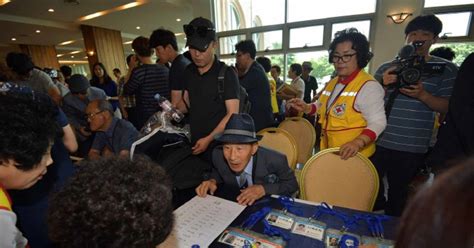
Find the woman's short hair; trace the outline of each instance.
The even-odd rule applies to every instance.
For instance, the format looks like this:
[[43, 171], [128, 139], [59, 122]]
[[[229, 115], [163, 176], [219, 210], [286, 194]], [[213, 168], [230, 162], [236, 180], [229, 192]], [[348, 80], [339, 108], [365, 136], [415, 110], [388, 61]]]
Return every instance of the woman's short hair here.
[[173, 222], [173, 215], [171, 181], [162, 168], [148, 159], [135, 155], [133, 160], [115, 157], [92, 161], [82, 161], [76, 173], [60, 192], [55, 193], [50, 201], [48, 217], [48, 226], [51, 239], [62, 247], [154, 247], [163, 242], [171, 231]]
[[132, 47], [135, 53], [140, 56], [145, 57], [149, 57], [152, 55], [153, 51], [153, 49], [149, 47], [149, 39], [145, 37], [141, 36], [139, 36], [132, 41]]
[[268, 57], [262, 56], [258, 57], [257, 56], [256, 61], [265, 69], [263, 70], [267, 73], [270, 72], [271, 68], [272, 68], [271, 61]]
[[419, 192], [412, 198], [404, 212], [400, 223], [396, 246], [405, 248], [426, 247], [436, 248], [447, 247], [473, 247], [474, 241], [474, 159], [472, 159], [466, 161], [435, 178], [433, 185], [426, 187]]
[[349, 28], [336, 32], [335, 37], [331, 43], [328, 51], [329, 53], [329, 63], [333, 64], [332, 58], [337, 45], [344, 42], [348, 41], [352, 42], [352, 49], [356, 50], [357, 56], [357, 63], [359, 68], [365, 68], [370, 60], [373, 56], [373, 52], [370, 52], [369, 43], [366, 36], [358, 31], [356, 28]]
[[9, 89], [0, 94], [0, 161], [4, 162], [8, 160], [14, 160], [18, 169], [25, 171], [35, 168], [41, 161], [43, 157], [47, 152], [49, 147], [53, 144], [55, 139], [62, 136], [62, 130], [56, 122], [56, 116], [58, 113], [58, 108], [52, 101], [48, 95], [34, 92], [28, 88], [9, 83], [4, 83], [0, 82], [1, 89]]
[[302, 65], [297, 63], [292, 64], [290, 65], [290, 69], [298, 76], [300, 76], [302, 73]]

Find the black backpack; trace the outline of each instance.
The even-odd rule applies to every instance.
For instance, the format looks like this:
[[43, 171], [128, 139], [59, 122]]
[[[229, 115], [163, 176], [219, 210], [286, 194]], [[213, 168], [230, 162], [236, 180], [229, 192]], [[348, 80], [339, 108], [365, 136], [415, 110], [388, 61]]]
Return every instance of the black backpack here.
[[[249, 113], [251, 108], [251, 102], [249, 101], [249, 97], [244, 87], [242, 87], [239, 83], [239, 89], [240, 87], [239, 94], [239, 113]], [[229, 67], [225, 63], [221, 62], [222, 65], [218, 76], [218, 96], [220, 100], [224, 101], [224, 84], [225, 74], [226, 72]]]
[[199, 185], [204, 180], [211, 169], [211, 165], [199, 157], [192, 154], [191, 144], [189, 142], [186, 138], [180, 135], [158, 131], [158, 132], [145, 141], [136, 146], [135, 150], [135, 154], [145, 154], [164, 168], [167, 173], [171, 178], [173, 182], [173, 187], [177, 189], [184, 189], [193, 188]]

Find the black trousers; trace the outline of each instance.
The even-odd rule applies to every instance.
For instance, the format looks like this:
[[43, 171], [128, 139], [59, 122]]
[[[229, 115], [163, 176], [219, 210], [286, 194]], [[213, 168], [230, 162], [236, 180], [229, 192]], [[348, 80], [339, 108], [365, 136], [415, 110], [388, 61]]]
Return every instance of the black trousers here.
[[[417, 174], [419, 168], [423, 167], [424, 161], [424, 153], [414, 153], [392, 150], [377, 146], [375, 154], [371, 158], [371, 160], [378, 172], [380, 185], [379, 192], [376, 203], [376, 206], [380, 206], [385, 205], [385, 214], [395, 216], [400, 216], [402, 213], [406, 203], [408, 195], [409, 184]], [[388, 198], [385, 202], [383, 178], [386, 174], [388, 182]]]

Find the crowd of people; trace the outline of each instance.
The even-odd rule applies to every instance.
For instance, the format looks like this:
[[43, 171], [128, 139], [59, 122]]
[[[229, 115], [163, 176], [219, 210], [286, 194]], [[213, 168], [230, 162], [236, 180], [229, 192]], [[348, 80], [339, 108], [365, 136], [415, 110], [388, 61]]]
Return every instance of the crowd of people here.
[[[409, 22], [405, 29], [405, 44], [415, 47], [407, 62], [399, 59], [382, 64], [372, 76], [364, 70], [373, 57], [367, 37], [354, 28], [338, 31], [330, 44], [328, 62], [334, 66], [333, 77], [319, 93], [316, 78], [310, 74], [313, 69], [311, 62], [295, 63], [289, 66], [288, 75], [293, 93], [278, 91], [285, 84], [281, 78], [281, 68], [266, 57], [258, 57], [255, 43], [249, 39], [235, 44], [236, 66], [228, 66], [216, 56], [217, 40], [215, 24], [199, 16], [183, 27], [189, 52], [180, 55], [175, 35], [171, 30], [157, 29], [148, 38], [140, 36], [132, 41], [135, 54], [127, 57], [128, 72], [124, 73], [114, 68], [112, 78], [102, 63], [94, 63], [91, 80], [80, 74], [72, 74], [71, 67], [63, 66], [58, 70], [37, 68], [27, 54], [13, 52], [7, 55], [6, 63], [12, 72], [0, 76], [0, 247], [154, 247], [165, 240], [173, 225], [173, 208], [179, 207], [174, 200], [186, 194], [204, 197], [225, 188], [231, 199], [243, 205], [251, 205], [267, 195], [275, 194], [292, 196], [298, 191], [298, 184], [285, 155], [259, 145], [258, 130], [276, 126], [288, 115], [304, 116], [320, 130], [319, 149], [339, 147], [341, 159], [347, 159], [361, 153], [373, 162], [380, 178], [380, 188], [375, 208], [393, 216], [402, 216], [397, 247], [439, 247], [473, 245], [473, 233], [450, 231], [450, 237], [440, 239], [442, 231], [455, 226], [473, 230], [472, 224], [458, 222], [463, 218], [472, 219], [474, 170], [472, 159], [442, 175], [431, 187], [420, 191], [405, 210], [410, 183], [420, 169], [428, 163], [443, 170], [474, 153], [474, 125], [464, 123], [472, 120], [472, 53], [459, 68], [449, 60], [455, 56], [448, 49], [430, 52], [431, 47], [438, 39], [443, 25], [435, 15], [421, 15]], [[183, 121], [190, 129], [189, 150], [185, 156], [193, 156], [208, 165], [199, 183], [177, 191], [174, 182], [162, 165], [142, 154], [131, 155], [131, 145], [142, 136], [141, 130], [150, 117], [163, 110], [155, 98], [157, 94], [170, 100], [173, 107], [187, 116]], [[403, 63], [411, 63], [442, 63], [442, 70], [410, 82], [403, 79]], [[435, 116], [442, 124], [432, 153], [428, 154], [435, 126]], [[249, 100], [249, 113], [239, 113], [239, 106]], [[84, 161], [73, 164], [68, 155], [80, 156]], [[416, 219], [439, 227], [433, 228], [428, 224], [417, 227]], [[453, 206], [457, 212], [448, 211], [448, 206]], [[154, 52], [159, 62], [151, 60]], [[384, 177], [389, 185], [384, 189]]]

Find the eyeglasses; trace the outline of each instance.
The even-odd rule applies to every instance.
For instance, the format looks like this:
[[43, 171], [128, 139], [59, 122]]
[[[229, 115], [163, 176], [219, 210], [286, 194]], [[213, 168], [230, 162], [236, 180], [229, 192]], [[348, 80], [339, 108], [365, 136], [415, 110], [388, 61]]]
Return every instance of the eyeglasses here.
[[103, 110], [95, 113], [87, 114], [84, 116], [89, 120], [90, 120], [95, 116], [105, 111]]
[[336, 63], [342, 60], [342, 62], [344, 62], [345, 63], [350, 61], [353, 56], [357, 54], [358, 53], [355, 53], [351, 54], [347, 54], [340, 56], [336, 55], [332, 55], [331, 61], [334, 63]]
[[207, 35], [209, 31], [215, 31], [215, 29], [211, 27], [200, 26], [196, 26], [187, 24], [185, 25], [183, 25], [184, 33], [185, 31], [186, 36], [192, 36], [197, 33], [200, 37], [205, 38]]

